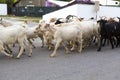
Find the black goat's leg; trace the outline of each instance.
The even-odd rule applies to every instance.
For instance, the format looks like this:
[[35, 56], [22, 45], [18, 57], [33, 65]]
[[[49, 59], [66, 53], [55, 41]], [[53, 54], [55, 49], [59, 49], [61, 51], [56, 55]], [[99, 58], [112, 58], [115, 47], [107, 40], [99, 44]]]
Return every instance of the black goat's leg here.
[[114, 49], [113, 41], [112, 38], [109, 39], [111, 44], [112, 49]]
[[103, 43], [102, 45], [104, 48], [106, 41], [106, 39], [103, 39]]
[[101, 51], [102, 46], [103, 38], [100, 38], [99, 46], [97, 51]]
[[120, 39], [117, 35], [116, 38], [116, 46], [117, 48], [120, 43]]

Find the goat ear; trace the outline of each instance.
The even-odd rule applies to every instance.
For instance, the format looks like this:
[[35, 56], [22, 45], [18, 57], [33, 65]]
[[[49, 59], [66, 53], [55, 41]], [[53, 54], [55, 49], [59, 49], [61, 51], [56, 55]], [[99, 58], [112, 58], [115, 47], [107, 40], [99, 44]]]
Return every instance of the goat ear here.
[[27, 24], [29, 22], [26, 20], [23, 22]]
[[116, 17], [119, 19], [120, 19], [120, 17]]
[[25, 26], [21, 26], [24, 28], [25, 28]]
[[55, 22], [56, 20], [56, 18], [52, 18], [51, 17], [50, 22]]
[[39, 26], [38, 24], [39, 28], [43, 25], [39, 24]]
[[84, 18], [78, 18], [79, 22], [80, 21], [84, 20]]
[[50, 26], [50, 24], [47, 24], [47, 26]]
[[36, 30], [40, 29], [41, 25], [42, 24], [39, 24], [36, 29]]
[[45, 28], [47, 28], [51, 25], [49, 24], [47, 24], [46, 23]]
[[101, 22], [99, 21], [98, 19], [97, 23]]
[[0, 20], [0, 24], [2, 24], [2, 17]]

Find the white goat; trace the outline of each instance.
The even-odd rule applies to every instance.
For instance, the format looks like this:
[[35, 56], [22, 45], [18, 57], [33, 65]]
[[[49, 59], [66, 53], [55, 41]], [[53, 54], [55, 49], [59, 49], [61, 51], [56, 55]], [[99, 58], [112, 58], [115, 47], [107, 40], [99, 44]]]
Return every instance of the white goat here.
[[27, 38], [29, 42], [29, 44], [30, 42], [35, 49], [35, 47], [33, 43], [32, 43], [31, 39], [38, 38], [39, 37], [42, 41], [42, 46], [41, 47], [45, 46], [44, 45], [43, 33], [40, 33], [40, 32], [36, 34], [37, 33], [34, 33], [36, 28], [39, 26], [37, 25], [38, 26], [30, 27], [28, 28], [27, 33]]
[[[79, 25], [80, 31], [81, 29], [82, 33], [83, 38], [82, 36], [83, 40], [83, 48], [88, 47], [93, 39], [95, 37], [99, 42], [99, 36], [100, 38], [99, 31], [99, 24], [97, 24], [97, 21], [93, 20], [88, 20], [84, 21], [86, 20], [79, 21], [79, 20], [80, 19], [76, 18], [71, 22], [69, 24], [73, 25], [71, 24], [75, 24]], [[96, 43], [97, 43], [97, 42], [96, 41]]]
[[[16, 25], [8, 27], [2, 28], [0, 28], [0, 35], [1, 33], [0, 42], [0, 51], [6, 55], [11, 57], [14, 55], [10, 54], [9, 55], [6, 51], [5, 53], [5, 49], [4, 45], [14, 44], [14, 43], [18, 42], [19, 46], [20, 46], [20, 50], [17, 56], [17, 58], [20, 58], [21, 54], [22, 56], [23, 50], [25, 47], [24, 41], [28, 42], [27, 41], [27, 36], [26, 35], [27, 25], [26, 24], [22, 24], [20, 25]], [[31, 48], [30, 49], [29, 57], [30, 56], [31, 56], [32, 51]], [[30, 48], [32, 46], [29, 45]]]
[[95, 38], [99, 40], [99, 36], [100, 38], [99, 33], [99, 24], [98, 26], [97, 21], [89, 20], [91, 21], [81, 21], [80, 24], [81, 27], [80, 27], [82, 31], [83, 35], [83, 48], [89, 46], [91, 42], [93, 39], [93, 37], [97, 37]]
[[[66, 25], [63, 25], [65, 24], [61, 25], [61, 27], [56, 27], [58, 26], [55, 27], [56, 29], [54, 36], [54, 38], [56, 42], [56, 43], [53, 53], [52, 52], [51, 57], [54, 57], [56, 54], [56, 52], [58, 48], [59, 47], [61, 42], [66, 41], [72, 40], [75, 41], [77, 40], [79, 44], [79, 47], [78, 52], [81, 53], [82, 49], [82, 33], [79, 27], [79, 25], [73, 25], [75, 24], [71, 25], [70, 24]], [[61, 44], [65, 47], [66, 51], [67, 54], [69, 52], [68, 48], [64, 45], [64, 43]]]

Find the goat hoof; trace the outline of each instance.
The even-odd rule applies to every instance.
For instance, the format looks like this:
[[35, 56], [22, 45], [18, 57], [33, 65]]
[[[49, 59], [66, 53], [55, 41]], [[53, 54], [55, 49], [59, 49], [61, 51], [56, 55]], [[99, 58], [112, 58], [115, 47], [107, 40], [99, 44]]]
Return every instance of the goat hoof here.
[[18, 57], [16, 57], [16, 59], [21, 59]]
[[28, 55], [28, 57], [31, 57], [33, 55]]
[[81, 54], [81, 50], [78, 50], [78, 53]]
[[8, 56], [12, 58], [14, 56], [11, 54]]
[[53, 58], [56, 56], [53, 54], [51, 54], [50, 57]]
[[72, 52], [76, 50], [72, 49], [71, 49]]
[[98, 50], [98, 52], [102, 50], [98, 49], [97, 52]]
[[41, 46], [42, 49], [44, 46]]
[[51, 49], [52, 48], [48, 48], [49, 52]]
[[27, 51], [25, 50], [24, 48], [23, 52]]
[[67, 51], [66, 50], [66, 54], [69, 54], [71, 52]]
[[37, 47], [32, 47], [35, 48]]

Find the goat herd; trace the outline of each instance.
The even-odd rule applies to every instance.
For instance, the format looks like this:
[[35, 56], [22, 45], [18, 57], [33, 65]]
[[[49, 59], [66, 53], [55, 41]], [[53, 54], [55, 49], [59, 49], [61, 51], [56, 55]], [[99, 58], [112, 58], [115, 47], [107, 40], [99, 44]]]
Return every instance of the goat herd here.
[[[106, 42], [107, 41], [105, 40], [110, 41], [112, 48], [117, 47], [120, 45], [120, 18], [118, 17], [110, 18], [102, 17], [101, 16], [99, 20], [95, 20], [92, 18], [89, 20], [85, 20], [82, 18], [78, 18], [77, 16], [71, 15], [69, 15], [65, 18], [53, 18], [49, 19], [49, 22], [48, 22], [44, 20], [40, 20], [38, 24], [37, 25], [33, 27], [29, 27], [27, 21], [21, 22], [19, 21], [15, 22], [11, 21], [11, 22], [5, 20], [1, 18], [0, 23], [0, 36], [1, 34], [0, 41], [0, 49], [1, 53], [5, 54], [6, 56], [13, 57], [12, 50], [12, 49], [17, 43], [19, 46], [19, 52], [17, 56], [19, 59], [25, 49], [27, 46], [29, 50], [29, 54], [27, 55], [31, 56], [33, 47], [35, 48], [35, 46], [33, 43], [34, 39], [40, 37], [40, 38], [42, 41], [42, 45], [41, 47], [47, 46], [49, 50], [54, 49], [52, 54], [49, 56], [53, 57], [56, 56], [56, 52], [58, 48], [60, 45], [61, 44], [63, 45], [66, 51], [66, 53], [70, 53], [68, 52], [71, 51], [75, 50], [76, 47], [79, 53], [81, 53], [82, 49], [88, 47], [93, 43], [98, 45], [98, 47], [97, 51], [100, 51], [103, 45], [104, 46]], [[69, 49], [70, 47], [70, 51]]]

